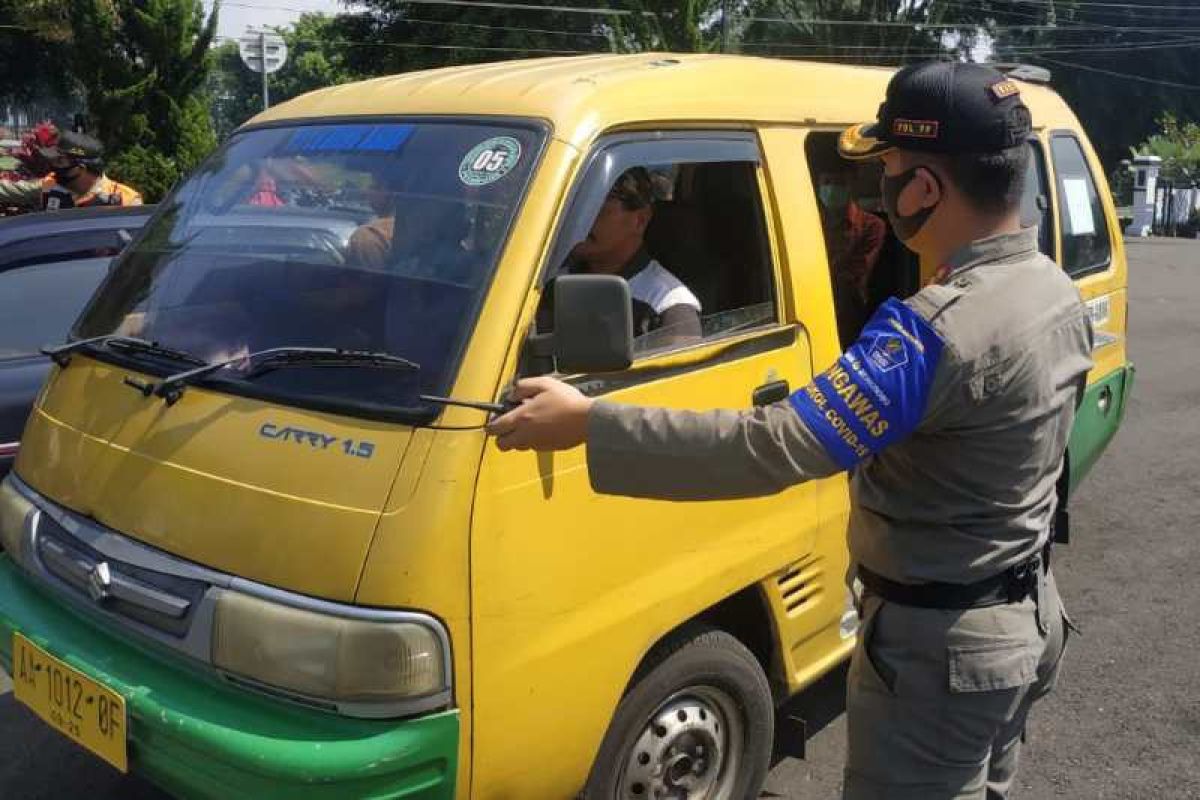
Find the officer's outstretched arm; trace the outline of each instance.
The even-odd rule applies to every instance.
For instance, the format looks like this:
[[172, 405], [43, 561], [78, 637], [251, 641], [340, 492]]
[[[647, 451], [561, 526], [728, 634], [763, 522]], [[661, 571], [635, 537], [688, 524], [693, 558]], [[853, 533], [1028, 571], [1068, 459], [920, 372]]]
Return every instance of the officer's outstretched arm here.
[[597, 403], [590, 410], [587, 434], [589, 471], [593, 488], [602, 493], [670, 499], [718, 499], [772, 494], [798, 483], [849, 469], [912, 432], [929, 413], [937, 368], [943, 357], [943, 341], [930, 324], [904, 303], [889, 301], [873, 316], [860, 337], [830, 368], [784, 401], [751, 411], [684, 412]]

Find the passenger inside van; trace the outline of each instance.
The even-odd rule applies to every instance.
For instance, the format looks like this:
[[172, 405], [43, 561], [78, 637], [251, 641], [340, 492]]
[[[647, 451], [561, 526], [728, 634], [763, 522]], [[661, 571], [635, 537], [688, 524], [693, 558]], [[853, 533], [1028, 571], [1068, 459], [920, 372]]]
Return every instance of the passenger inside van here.
[[817, 191], [821, 212], [821, 221], [829, 260], [840, 335], [843, 342], [851, 340], [866, 322], [870, 303], [869, 286], [887, 235], [886, 225], [882, 219], [862, 209], [855, 195], [855, 165], [835, 155], [823, 165], [817, 175]]
[[694, 293], [677, 277], [648, 253], [644, 237], [654, 213], [655, 187], [649, 171], [643, 167], [634, 167], [623, 173], [610, 190], [586, 238], [573, 247], [567, 261], [566, 272], [619, 275], [628, 281], [632, 298], [635, 338], [652, 335], [655, 347], [691, 342], [701, 339], [701, 303]]
[[855, 164], [846, 161], [837, 154], [837, 133], [815, 132], [808, 137], [806, 153], [821, 214], [822, 228], [828, 259], [840, 340], [844, 347], [855, 341], [867, 321], [889, 296], [903, 299], [916, 291], [920, 280], [917, 259], [894, 235], [882, 211], [879, 190], [881, 168], [877, 163]]
[[347, 245], [346, 258], [348, 264], [380, 270], [385, 267], [389, 259], [394, 234], [395, 212], [395, 195], [393, 190], [389, 189], [387, 178], [378, 172], [372, 172], [370, 186], [365, 192], [365, 199], [376, 216], [356, 229], [350, 237]]

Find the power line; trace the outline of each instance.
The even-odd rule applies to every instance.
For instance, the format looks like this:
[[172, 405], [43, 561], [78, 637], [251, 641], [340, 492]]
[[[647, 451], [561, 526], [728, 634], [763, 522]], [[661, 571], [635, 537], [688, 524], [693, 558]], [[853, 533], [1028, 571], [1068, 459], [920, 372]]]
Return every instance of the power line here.
[[1118, 8], [1138, 11], [1143, 10], [1166, 10], [1195, 13], [1197, 9], [1196, 4], [1180, 5], [1145, 5], [1138, 3], [1129, 3], [1093, 2], [1089, 0], [1072, 0], [1071, 5], [1075, 7], [1097, 7]]
[[[912, 48], [899, 46], [804, 44], [749, 42], [742, 47], [769, 50], [813, 50], [819, 52], [803, 53], [794, 56], [772, 53], [781, 57], [808, 59], [835, 59], [847, 57], [846, 50], [863, 51], [853, 54], [857, 58], [936, 57], [950, 54], [950, 49]], [[459, 50], [488, 52], [531, 53], [550, 55], [571, 55], [605, 53], [610, 51], [558, 48], [502, 47], [481, 45], [402, 42], [359, 41], [303, 37], [295, 37], [291, 40], [296, 43], [356, 47], [386, 47], [406, 49]], [[1083, 47], [1015, 47], [1002, 49], [1003, 54], [1016, 56], [1041, 57], [1047, 54], [1064, 55], [1119, 51], [1123, 52], [1184, 47], [1200, 47], [1200, 39], [1154, 43]], [[237, 37], [217, 36], [218, 41], [238, 41]]]
[[[1151, 50], [1200, 47], [1200, 39], [1172, 39], [1155, 42], [1142, 42], [1116, 43], [1108, 45], [1086, 44], [1075, 46], [1051, 45], [1018, 45], [1000, 48], [1005, 54], [1028, 55], [1042, 53], [1061, 54]], [[775, 48], [792, 50], [803, 49], [816, 49], [829, 51], [854, 50], [888, 51], [912, 55], [918, 54], [937, 55], [947, 53], [950, 49], [910, 48], [902, 46], [890, 46], [820, 43], [806, 43], [802, 44], [759, 42], [746, 42], [742, 47], [765, 48]]]
[[[406, 0], [410, 3], [435, 6], [444, 5], [460, 7], [482, 7], [546, 13], [578, 13], [594, 15], [621, 16], [639, 15], [648, 16], [673, 16], [672, 11], [660, 14], [655, 12], [554, 5], [537, 5], [486, 0]], [[782, 23], [797, 26], [816, 25], [858, 27], [882, 27], [957, 30], [979, 27], [976, 23], [929, 23], [917, 21], [863, 20], [745, 16], [736, 16], [742, 22]], [[1095, 30], [1126, 32], [1165, 33], [1179, 31], [1200, 31], [1200, 26], [1187, 28], [1156, 26], [1150, 27], [1061, 22], [1056, 24], [1018, 24], [994, 26], [990, 31], [1036, 31], [1053, 32]], [[299, 13], [323, 13], [313, 9], [271, 5], [259, 5], [223, 0], [222, 6], [261, 10], [275, 10]], [[990, 11], [953, 0], [936, 0], [942, 3], [976, 9], [986, 14]], [[340, 12], [347, 16], [370, 16], [369, 12]], [[400, 17], [394, 21], [403, 22], [406, 18]], [[996, 13], [1024, 13], [1023, 12], [1001, 12]], [[467, 24], [447, 22], [443, 24]]]
[[[524, 3], [502, 2], [494, 0], [407, 0], [407, 2], [418, 4], [497, 8], [502, 9], [546, 12], [573, 13], [592, 15], [613, 16], [659, 16], [656, 12], [591, 7], [557, 6], [547, 6]], [[673, 12], [665, 12], [662, 16], [674, 16]]]
[[556, 35], [583, 36], [593, 38], [607, 39], [607, 35], [592, 32], [580, 31], [572, 31], [557, 29], [547, 29], [479, 24], [455, 22], [406, 17], [397, 21], [403, 23], [422, 24], [440, 26], [458, 27], [493, 31], [498, 30], [504, 31]]
[[1200, 85], [1188, 84], [1171, 81], [1150, 78], [1143, 76], [1098, 68], [1071, 62], [1066, 62], [1038, 55], [1034, 57], [1045, 62], [1061, 66], [1134, 81], [1194, 91], [1200, 91]]
[[[533, 53], [554, 55], [593, 54], [604, 51], [569, 49], [500, 47], [465, 44], [459, 45], [404, 42], [381, 42], [307, 38], [292, 38], [293, 42], [354, 47], [386, 47], [414, 49], [459, 50], [494, 52]], [[239, 37], [219, 36], [214, 38], [220, 41], [237, 42]]]
[[[535, 5], [527, 3], [503, 2], [496, 0], [406, 0], [406, 2], [421, 5], [439, 5], [477, 8], [481, 7], [497, 9], [525, 11], [571, 13], [608, 16], [659, 16], [655, 12], [589, 7]], [[277, 10], [301, 13], [324, 13], [310, 7], [305, 9], [283, 6], [270, 6], [233, 2], [222, 2], [222, 6], [227, 6], [260, 10]], [[670, 17], [674, 14], [663, 14]]]

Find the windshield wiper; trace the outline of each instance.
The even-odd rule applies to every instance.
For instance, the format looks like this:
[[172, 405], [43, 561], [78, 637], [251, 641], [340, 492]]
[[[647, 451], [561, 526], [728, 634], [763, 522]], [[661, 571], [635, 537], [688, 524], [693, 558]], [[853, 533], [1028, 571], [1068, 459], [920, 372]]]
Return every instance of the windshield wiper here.
[[506, 413], [521, 405], [519, 401], [506, 400], [499, 403], [465, 400], [423, 394], [418, 397], [422, 401], [438, 405], [463, 407], [487, 412], [498, 415]]
[[104, 346], [157, 356], [180, 362], [202, 365], [206, 363], [203, 359], [181, 350], [166, 347], [154, 342], [133, 337], [112, 334], [103, 336], [73, 341], [59, 346], [42, 348], [41, 352], [49, 357], [60, 367], [65, 367], [70, 361], [71, 354], [86, 347]]
[[325, 367], [362, 367], [411, 371], [420, 371], [420, 364], [389, 353], [316, 347], [286, 346], [266, 349], [234, 357], [169, 376], [156, 385], [147, 385], [143, 391], [147, 396], [153, 394], [164, 399], [167, 405], [174, 405], [187, 386], [214, 373], [235, 365], [246, 364], [250, 367], [238, 378], [248, 380], [278, 369], [296, 366]]

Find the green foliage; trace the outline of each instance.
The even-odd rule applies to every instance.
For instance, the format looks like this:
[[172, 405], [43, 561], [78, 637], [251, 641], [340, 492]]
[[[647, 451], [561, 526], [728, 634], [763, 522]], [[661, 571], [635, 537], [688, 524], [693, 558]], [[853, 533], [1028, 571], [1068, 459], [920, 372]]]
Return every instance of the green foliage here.
[[725, 3], [720, 0], [628, 0], [616, 4], [634, 14], [610, 17], [601, 23], [610, 30], [614, 48], [623, 51], [663, 50], [677, 52], [704, 52], [720, 50], [722, 42], [721, 10], [727, 6], [731, 8], [738, 4], [731, 2]]
[[58, 63], [62, 58], [69, 33], [60, 3], [50, 0], [0, 0], [0, 106], [10, 105], [31, 111], [36, 121], [51, 116], [63, 123], [69, 118], [73, 103], [72, 91], [73, 86], [69, 73], [39, 67], [49, 63]]
[[1114, 199], [1114, 203], [1118, 206], [1129, 206], [1133, 203], [1134, 177], [1130, 169], [1126, 165], [1122, 165], [1110, 172], [1108, 179], [1109, 186]]
[[110, 160], [106, 168], [107, 174], [119, 181], [137, 189], [149, 203], [164, 196], [181, 176], [176, 161], [157, 150], [138, 144], [125, 149]]
[[[202, 91], [208, 72], [207, 53], [216, 29], [216, 11], [205, 20], [200, 0], [65, 0], [71, 36], [66, 62], [83, 91], [94, 130], [109, 151], [115, 174], [118, 166], [150, 202], [160, 198], [162, 189], [192, 169], [216, 144]], [[142, 186], [137, 179], [151, 182]]]
[[[1156, 120], [1167, 110], [1182, 118], [1200, 119], [1200, 91], [1156, 83], [1152, 81], [1176, 82], [1185, 86], [1199, 86], [1194, 37], [1187, 33], [1173, 34], [1171, 29], [1194, 27], [1198, 18], [1196, 10], [1183, 9], [1183, 3], [1165, 3], [1161, 0], [1130, 0], [1122, 4], [1099, 5], [1075, 0], [1059, 0], [1037, 4], [1012, 0], [989, 0], [994, 14], [1008, 26], [1049, 24], [1055, 27], [1045, 30], [1020, 30], [1010, 27], [996, 35], [996, 59], [1039, 63], [1053, 72], [1053, 86], [1071, 106], [1085, 127], [1108, 170], [1114, 169], [1132, 146], [1156, 132]], [[1097, 69], [1147, 78], [1150, 82], [1121, 78], [1093, 71]], [[1028, 47], [1054, 47], [1054, 52], [1029, 53]], [[1151, 31], [1130, 31], [1130, 26]]]
[[[739, 32], [737, 48], [748, 54], [870, 65], [895, 65], [941, 57], [966, 56], [977, 43], [982, 29], [988, 20], [988, 11], [957, 2], [939, 2], [935, 0], [759, 0], [751, 4], [745, 17], [752, 19]], [[927, 24], [961, 26], [957, 28], [920, 28]]]
[[1180, 121], [1173, 113], [1165, 112], [1158, 120], [1160, 131], [1149, 137], [1133, 150], [1135, 154], [1152, 155], [1161, 158], [1163, 162], [1160, 174], [1163, 178], [1179, 184], [1188, 184], [1200, 182], [1200, 125], [1193, 121]]
[[[390, 74], [459, 64], [611, 51], [614, 33], [605, 16], [549, 10], [517, 11], [484, 7], [427, 5], [395, 0], [364, 0], [365, 14], [342, 15], [337, 18], [339, 38], [360, 44], [345, 51], [352, 69], [362, 75]], [[554, 5], [583, 5], [577, 0], [563, 0]], [[608, 3], [616, 8], [627, 4], [621, 0]]]

